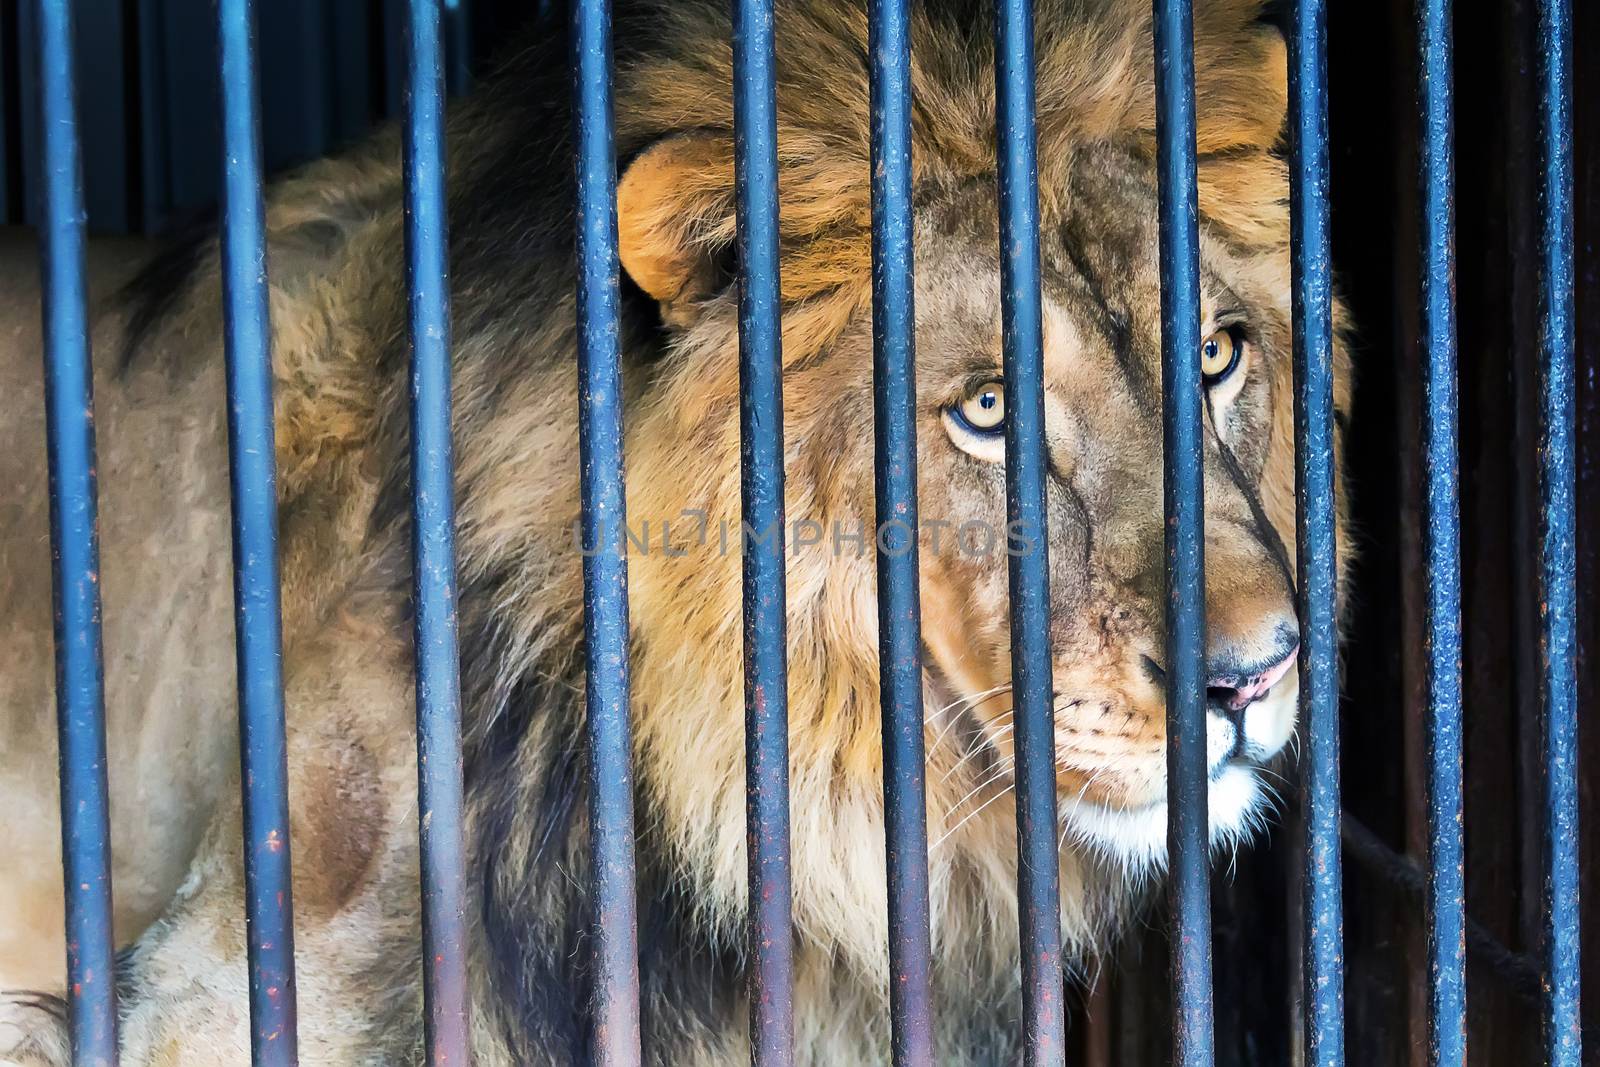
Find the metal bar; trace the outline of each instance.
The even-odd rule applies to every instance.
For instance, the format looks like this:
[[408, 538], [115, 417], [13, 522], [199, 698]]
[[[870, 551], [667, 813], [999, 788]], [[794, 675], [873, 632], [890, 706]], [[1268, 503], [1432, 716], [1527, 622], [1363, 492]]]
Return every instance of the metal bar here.
[[1192, 12], [1190, 0], [1155, 0], [1154, 42], [1157, 73], [1157, 156], [1159, 199], [1166, 558], [1166, 640], [1168, 759], [1168, 841], [1173, 924], [1174, 1064], [1184, 1067], [1212, 1063], [1214, 1053], [1209, 876], [1208, 767], [1206, 736], [1203, 447], [1204, 443], [1203, 398], [1199, 365], [1201, 306], [1199, 285]]
[[1001, 248], [1003, 373], [1006, 411], [1006, 500], [1008, 527], [1032, 541], [1033, 551], [1008, 553], [1019, 861], [1018, 870], [1025, 1062], [1030, 1067], [1065, 1061], [1065, 1020], [1060, 921], [1058, 822], [1048, 560], [1042, 316], [1035, 116], [1032, 0], [997, 0], [995, 12], [997, 150]]
[[589, 802], [593, 855], [593, 1042], [595, 1062], [606, 1067], [631, 1067], [640, 1063], [640, 1015], [629, 688], [629, 648], [619, 299], [619, 277], [612, 91], [611, 8], [609, 0], [580, 0], [573, 8], [572, 34], [576, 101], [579, 427], [585, 616], [586, 715], [589, 756]]
[[1571, 0], [1537, 0], [1540, 159], [1539, 220], [1540, 403], [1542, 420], [1539, 449], [1541, 502], [1540, 543], [1545, 806], [1544, 948], [1548, 973], [1543, 1019], [1548, 1063], [1555, 1067], [1577, 1067], [1581, 1056], [1579, 859], [1576, 640], [1575, 380], [1573, 160], [1571, 134]]
[[466, 895], [463, 832], [463, 793], [451, 413], [450, 328], [444, 94], [439, 0], [411, 0], [408, 6], [406, 111], [403, 132], [405, 187], [405, 240], [410, 322], [412, 526], [422, 909], [424, 1020], [427, 1062], [434, 1067], [468, 1063]]
[[252, 1059], [258, 1065], [293, 1065], [297, 1058], [294, 940], [281, 647], [274, 422], [260, 128], [255, 61], [253, 0], [220, 0], [218, 7], [223, 117], [223, 208], [221, 252], [233, 523], [233, 549], [250, 997]]
[[1421, 0], [1419, 11], [1422, 213], [1423, 414], [1426, 520], [1424, 531], [1426, 687], [1428, 702], [1428, 789], [1429, 1051], [1433, 1064], [1461, 1064], [1466, 1055], [1461, 653], [1458, 424], [1454, 282], [1453, 109], [1450, 0]]
[[1291, 249], [1294, 344], [1298, 597], [1300, 628], [1300, 703], [1305, 719], [1306, 756], [1302, 771], [1302, 807], [1305, 834], [1304, 923], [1304, 1014], [1306, 1062], [1314, 1067], [1338, 1067], [1344, 1060], [1342, 914], [1339, 765], [1336, 504], [1334, 478], [1332, 272], [1330, 260], [1326, 0], [1297, 0], [1289, 36], [1292, 158], [1291, 212], [1293, 225]]
[[909, 10], [907, 0], [873, 0], [869, 5], [869, 48], [871, 66], [876, 523], [877, 566], [890, 938], [890, 1004], [894, 1063], [902, 1067], [933, 1064], [930, 982], [931, 950], [919, 581], [915, 356], [913, 193]]
[[71, 0], [42, 0], [35, 20], [39, 78], [42, 196], [40, 229], [45, 383], [54, 594], [56, 675], [69, 1021], [73, 1064], [106, 1067], [117, 1062], [117, 1013], [114, 966], [110, 832], [107, 785], [92, 367], [85, 273], [85, 219], [73, 49], [74, 10]]
[[740, 292], [741, 470], [747, 794], [747, 839], [749, 874], [749, 967], [752, 1062], [760, 1067], [791, 1064], [793, 1038], [788, 767], [788, 738], [780, 278], [773, 0], [736, 0], [733, 11], [733, 55], [736, 199]]

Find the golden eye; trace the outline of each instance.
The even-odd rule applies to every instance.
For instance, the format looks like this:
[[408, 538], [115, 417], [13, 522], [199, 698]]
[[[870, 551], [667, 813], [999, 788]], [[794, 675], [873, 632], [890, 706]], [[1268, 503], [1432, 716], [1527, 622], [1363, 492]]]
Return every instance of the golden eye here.
[[1003, 432], [1005, 419], [1005, 404], [1002, 384], [996, 380], [978, 387], [951, 410], [963, 427], [973, 433], [984, 435], [996, 435]]
[[1201, 352], [1201, 370], [1205, 385], [1214, 386], [1226, 379], [1239, 366], [1242, 343], [1230, 328], [1215, 330], [1203, 341]]

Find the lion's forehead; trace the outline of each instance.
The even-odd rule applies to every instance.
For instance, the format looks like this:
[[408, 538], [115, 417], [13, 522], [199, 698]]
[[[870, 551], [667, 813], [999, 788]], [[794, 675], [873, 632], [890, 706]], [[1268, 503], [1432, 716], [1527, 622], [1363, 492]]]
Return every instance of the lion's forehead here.
[[[1047, 307], [1046, 331], [1055, 330], [1062, 345], [1106, 349], [1104, 342], [1127, 339], [1152, 342], [1160, 337], [1159, 236], [1154, 223], [1156, 200], [1149, 165], [1130, 154], [1108, 149], [1076, 169], [1085, 172], [1060, 189], [1042, 189], [1038, 235], [1042, 293]], [[996, 192], [992, 182], [974, 182], [929, 200], [919, 210], [916, 254], [919, 327], [935, 344], [982, 345], [998, 360], [1002, 270]], [[1226, 281], [1236, 265], [1225, 256], [1211, 261], [1202, 250], [1208, 291], [1231, 292]], [[1146, 358], [1155, 356], [1152, 344], [1135, 346]]]

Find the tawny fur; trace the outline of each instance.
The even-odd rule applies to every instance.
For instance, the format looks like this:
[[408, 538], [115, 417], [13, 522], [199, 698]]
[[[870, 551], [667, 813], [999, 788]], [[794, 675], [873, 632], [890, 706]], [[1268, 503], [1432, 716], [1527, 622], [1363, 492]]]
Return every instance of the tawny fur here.
[[[568, 89], [560, 44], [519, 53], [450, 119], [455, 405], [475, 1054], [480, 1065], [583, 1062], [590, 1039], [584, 727]], [[633, 693], [645, 1056], [657, 1064], [745, 1063], [744, 920], [746, 881], [739, 559], [738, 390], [729, 31], [724, 5], [691, 0], [618, 4], [616, 101], [627, 430]], [[269, 213], [301, 1054], [305, 1064], [409, 1063], [420, 1057], [415, 780], [409, 640], [404, 302], [398, 142], [392, 131], [272, 186]], [[1052, 581], [1063, 924], [1070, 964], [1106, 944], [1162, 862], [1150, 830], [1164, 825], [1164, 694], [1147, 665], [1161, 659], [1159, 337], [1149, 6], [1145, 0], [1040, 0], [1036, 42]], [[205, 235], [103, 303], [96, 330], [108, 696], [125, 1064], [248, 1062], [216, 246]], [[782, 0], [777, 23], [787, 498], [792, 533], [788, 574], [797, 1062], [819, 1065], [886, 1061], [888, 964], [874, 564], [867, 35], [864, 8], [850, 0]], [[1017, 1058], [1019, 1004], [1006, 559], [951, 547], [962, 522], [1004, 523], [1002, 467], [952, 428], [946, 410], [1000, 367], [992, 48], [987, 4], [930, 0], [913, 14], [921, 514], [948, 526], [921, 537], [937, 1060], [996, 1065]], [[1200, 0], [1195, 15], [1205, 333], [1240, 328], [1249, 363], [1210, 394], [1206, 473], [1210, 653], [1244, 662], [1292, 632], [1294, 486], [1285, 167], [1274, 153], [1286, 98], [1282, 39], [1256, 20], [1260, 0]], [[0, 795], [24, 817], [0, 822], [1, 895], [0, 987], [59, 992], [61, 962], [47, 542], [32, 248], [5, 245], [0, 366], [0, 648]], [[30, 993], [0, 1002], [0, 1059], [61, 1063], [63, 1036], [49, 1000]], [[1295, 722], [1293, 670], [1234, 733], [1216, 716], [1213, 733], [1255, 759], [1272, 758]], [[1248, 830], [1260, 803], [1213, 790], [1219, 845]], [[96, 253], [95, 291], [108, 295], [129, 278], [127, 249]], [[1336, 407], [1348, 409], [1348, 367], [1341, 349]]]

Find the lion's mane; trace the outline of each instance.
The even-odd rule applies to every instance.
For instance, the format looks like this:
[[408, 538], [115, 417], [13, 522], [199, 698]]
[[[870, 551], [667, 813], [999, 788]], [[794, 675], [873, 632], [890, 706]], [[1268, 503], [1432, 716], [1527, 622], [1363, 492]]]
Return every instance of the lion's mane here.
[[[508, 1062], [585, 1061], [590, 1037], [588, 831], [579, 556], [570, 538], [577, 507], [572, 155], [569, 62], [560, 39], [517, 50], [450, 119], [450, 210], [463, 668], [477, 1018], [480, 1046], [501, 1048]], [[406, 355], [397, 139], [392, 130], [339, 159], [317, 164], [273, 188], [270, 205], [286, 620], [290, 648], [358, 585], [401, 587], [407, 582]], [[853, 0], [779, 0], [776, 26], [785, 358], [791, 365], [823, 347], [870, 302], [869, 59], [865, 6]], [[623, 218], [623, 240], [659, 238], [726, 260], [733, 241], [731, 59], [728, 5], [700, 0], [625, 0], [616, 11], [615, 121], [619, 167], [662, 139], [693, 132], [710, 145], [701, 183], [677, 191], [670, 211]], [[637, 775], [640, 970], [647, 1049], [661, 1063], [691, 1063], [736, 1052], [744, 1038], [742, 915], [701, 882], [701, 828], [670, 824], [645, 757]], [[1288, 231], [1281, 163], [1258, 149], [1275, 139], [1285, 96], [1279, 35], [1257, 23], [1260, 0], [1208, 0], [1195, 11], [1202, 209], [1238, 242], [1281, 251]], [[1079, 146], [1106, 140], [1153, 148], [1154, 98], [1149, 0], [1039, 0], [1036, 16], [1039, 194], [1048, 221]], [[960, 890], [949, 871], [935, 876], [946, 902], [935, 942], [942, 966], [939, 1028], [946, 1061], [1009, 1062], [1015, 1058], [1016, 951], [1013, 838], [998, 834], [989, 863]], [[994, 175], [994, 85], [991, 5], [981, 0], [927, 0], [913, 9], [914, 169], [920, 187], [948, 186]], [[886, 962], [881, 920], [797, 929], [824, 964], [801, 972], [802, 990], [854, 1040], [886, 1048]], [[135, 286], [131, 352], [157, 323], [179, 320], [194, 329], [217, 311], [198, 283], [217, 252], [206, 237], [181, 244]], [[623, 345], [629, 401], [648, 403], [660, 380], [682, 371], [682, 352], [671, 358], [658, 304], [623, 281]], [[808, 694], [853, 694], [852, 726], [875, 738], [876, 653], [871, 647], [817, 657], [827, 680], [797, 666], [793, 687]], [[1124, 882], [1086, 876], [1063, 885], [1068, 936], [1081, 947], [1102, 934], [1133, 892]], [[737, 627], [716, 646], [687, 652], [724, 690], [739, 691]], [[796, 851], [796, 894], [826, 897], [836, 872], [808, 867], [807, 852]], [[823, 827], [837, 798], [809, 788], [798, 773], [794, 806]], [[636, 647], [705, 636], [635, 632]], [[708, 820], [742, 816], [742, 804], [706, 804]], [[742, 796], [743, 783], [714, 781], [705, 790]], [[629, 448], [687, 448], [667, 435]], [[799, 464], [790, 479], [822, 477], [820, 466]]]

